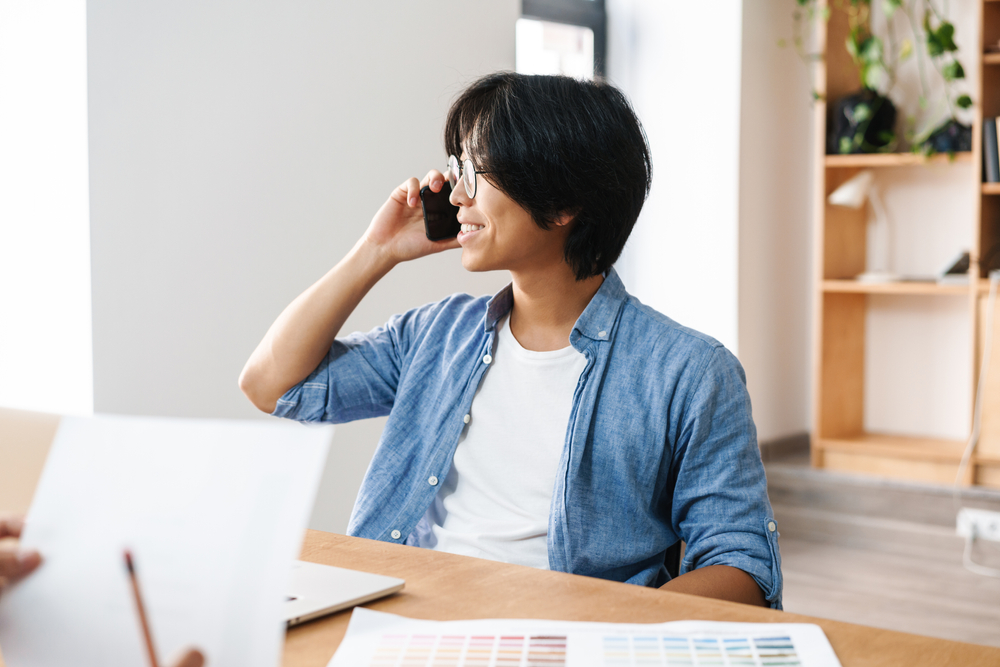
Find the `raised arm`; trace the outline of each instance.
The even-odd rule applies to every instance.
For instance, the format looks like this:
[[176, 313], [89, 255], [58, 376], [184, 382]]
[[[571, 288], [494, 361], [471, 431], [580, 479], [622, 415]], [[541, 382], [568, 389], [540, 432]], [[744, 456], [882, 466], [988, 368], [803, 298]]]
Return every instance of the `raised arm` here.
[[239, 378], [239, 387], [258, 409], [271, 414], [282, 395], [309, 375], [321, 362], [344, 323], [371, 288], [397, 264], [459, 246], [456, 240], [431, 242], [425, 236], [419, 196], [420, 186], [429, 184], [433, 191], [439, 192], [444, 184], [444, 175], [433, 169], [420, 183], [413, 177], [396, 188], [374, 217], [367, 231], [348, 254], [336, 266], [299, 296], [279, 315], [247, 362]]

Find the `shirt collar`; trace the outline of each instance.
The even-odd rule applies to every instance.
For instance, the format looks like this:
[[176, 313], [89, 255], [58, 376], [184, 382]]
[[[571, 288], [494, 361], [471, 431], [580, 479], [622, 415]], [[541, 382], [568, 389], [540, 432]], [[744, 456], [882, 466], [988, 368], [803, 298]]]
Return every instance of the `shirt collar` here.
[[[616, 271], [612, 267], [605, 275], [603, 283], [574, 325], [574, 332], [597, 341], [611, 341], [614, 331], [613, 327], [622, 304], [627, 297], [627, 293]], [[506, 316], [511, 310], [513, 303], [512, 285], [510, 283], [490, 299], [483, 328], [488, 332], [492, 331], [499, 320]]]

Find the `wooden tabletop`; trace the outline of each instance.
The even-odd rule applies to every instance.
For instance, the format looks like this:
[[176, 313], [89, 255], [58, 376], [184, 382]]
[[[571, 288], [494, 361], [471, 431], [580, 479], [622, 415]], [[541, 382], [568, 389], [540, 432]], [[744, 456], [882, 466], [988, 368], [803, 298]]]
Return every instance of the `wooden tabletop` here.
[[[309, 530], [301, 553], [304, 560], [406, 579], [404, 591], [364, 606], [413, 618], [440, 620], [487, 618], [527, 618], [586, 621], [651, 623], [679, 620], [708, 620], [749, 622], [814, 623], [822, 627], [844, 667], [1000, 666], [1000, 649], [908, 634], [612, 582], [597, 579], [436, 552], [428, 550]], [[325, 667], [345, 634], [351, 612], [345, 611], [288, 630], [283, 661], [284, 667]]]

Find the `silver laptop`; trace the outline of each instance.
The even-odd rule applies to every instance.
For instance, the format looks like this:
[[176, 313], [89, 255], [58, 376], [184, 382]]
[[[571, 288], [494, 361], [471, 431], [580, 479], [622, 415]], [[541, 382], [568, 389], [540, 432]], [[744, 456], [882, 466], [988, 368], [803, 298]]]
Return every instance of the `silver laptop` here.
[[284, 616], [288, 627], [389, 595], [403, 589], [405, 582], [401, 579], [296, 560], [294, 564], [292, 576], [284, 609]]

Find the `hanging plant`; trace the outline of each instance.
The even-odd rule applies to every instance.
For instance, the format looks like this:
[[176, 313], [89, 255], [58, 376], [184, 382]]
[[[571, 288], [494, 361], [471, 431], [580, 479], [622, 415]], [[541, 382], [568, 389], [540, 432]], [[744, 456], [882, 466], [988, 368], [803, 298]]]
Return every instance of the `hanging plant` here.
[[[896, 72], [899, 65], [916, 54], [921, 86], [918, 109], [929, 110], [930, 87], [926, 72], [932, 67], [943, 80], [945, 93], [934, 109], [923, 115], [931, 118], [923, 130], [918, 130], [916, 115], [907, 118], [904, 136], [913, 151], [924, 153], [964, 151], [971, 149], [971, 128], [958, 120], [957, 109], [968, 109], [972, 104], [972, 98], [959, 90], [957, 84], [966, 78], [964, 69], [959, 59], [954, 26], [929, 0], [883, 0], [881, 4], [886, 23], [885, 40], [871, 31], [871, 0], [835, 0], [835, 7], [847, 13], [848, 34], [844, 45], [856, 68], [862, 89], [834, 102], [833, 121], [828, 129], [827, 153], [865, 153], [898, 151], [901, 144], [896, 131], [896, 108], [888, 96], [896, 87]], [[804, 32], [818, 21], [828, 21], [830, 8], [820, 8], [818, 0], [796, 0], [793, 12], [793, 43], [800, 58], [808, 64], [822, 59], [824, 54], [809, 51]], [[905, 18], [910, 37], [899, 40], [900, 16]], [[813, 84], [813, 99], [821, 99]], [[787, 46], [782, 39], [778, 45]]]

